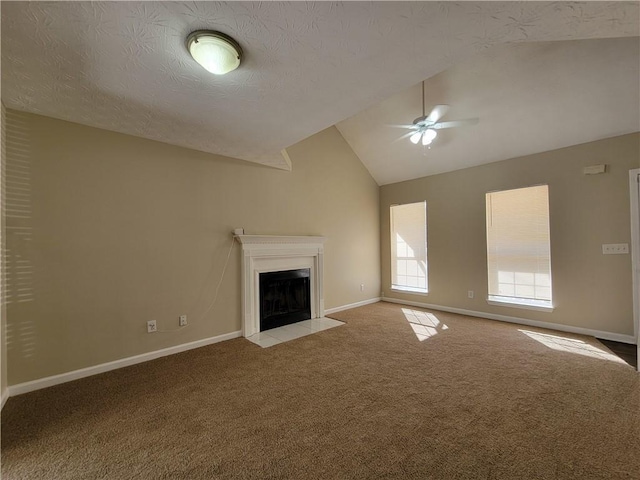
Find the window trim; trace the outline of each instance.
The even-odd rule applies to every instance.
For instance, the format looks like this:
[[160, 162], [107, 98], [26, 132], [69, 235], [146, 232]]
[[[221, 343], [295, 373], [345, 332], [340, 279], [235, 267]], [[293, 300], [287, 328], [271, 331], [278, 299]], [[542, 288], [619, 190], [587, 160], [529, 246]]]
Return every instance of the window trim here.
[[389, 287], [391, 291], [401, 293], [406, 293], [414, 295], [428, 296], [429, 292], [428, 290], [424, 289], [419, 289], [419, 287], [409, 287], [393, 286], [393, 285]]
[[[419, 201], [397, 204], [393, 204], [389, 205], [389, 217], [390, 247], [389, 251], [390, 255], [390, 268], [391, 277], [389, 287], [390, 291], [414, 295], [428, 296], [429, 290], [428, 257], [428, 227], [427, 223], [428, 219], [427, 206], [426, 200], [419, 200]], [[397, 254], [394, 258], [394, 228], [393, 215], [392, 211], [394, 207], [414, 204], [424, 204], [425, 251], [425, 287], [414, 287], [398, 285], [393, 284], [394, 277], [393, 275], [394, 269], [393, 265], [394, 259], [398, 259]]]
[[[488, 293], [486, 301], [490, 305], [546, 312], [553, 312], [555, 307], [553, 303], [553, 289], [551, 283], [550, 300], [538, 300], [512, 296], [502, 296]], [[486, 192], [485, 199], [488, 199], [490, 194], [541, 187], [546, 187], [547, 191], [547, 222], [549, 222], [549, 275], [551, 280], [552, 274], [551, 251], [551, 233], [550, 229], [551, 215], [549, 203], [550, 201], [550, 190], [549, 185], [544, 183], [527, 186], [503, 189]], [[489, 257], [489, 230], [487, 225], [486, 229], [487, 245], [487, 261]], [[487, 270], [488, 288], [490, 281], [489, 277], [490, 271], [488, 261], [487, 262]], [[488, 223], [488, 210], [485, 210], [485, 214]]]
[[550, 305], [538, 305], [529, 303], [524, 299], [518, 299], [514, 297], [508, 300], [506, 299], [497, 299], [496, 296], [489, 296], [486, 301], [489, 305], [506, 307], [523, 309], [528, 310], [548, 312], [553, 312], [555, 307], [550, 301]]

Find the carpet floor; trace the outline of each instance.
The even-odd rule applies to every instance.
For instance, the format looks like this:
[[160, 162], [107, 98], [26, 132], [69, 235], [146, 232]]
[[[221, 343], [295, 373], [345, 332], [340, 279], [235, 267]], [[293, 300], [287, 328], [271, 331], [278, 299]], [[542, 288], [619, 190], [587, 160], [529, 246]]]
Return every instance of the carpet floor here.
[[330, 315], [347, 324], [265, 349], [240, 338], [11, 398], [2, 411], [2, 479], [22, 479], [472, 479], [640, 479], [640, 375], [613, 355], [596, 339], [386, 303], [379, 303]]

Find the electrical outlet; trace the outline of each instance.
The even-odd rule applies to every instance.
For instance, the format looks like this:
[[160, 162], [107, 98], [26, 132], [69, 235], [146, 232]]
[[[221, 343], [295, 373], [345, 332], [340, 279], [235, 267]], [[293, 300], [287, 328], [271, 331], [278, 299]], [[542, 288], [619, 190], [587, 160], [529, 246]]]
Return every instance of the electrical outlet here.
[[473, 290], [469, 290], [468, 293], [468, 297], [469, 299], [473, 299], [474, 297], [474, 292]]
[[186, 326], [187, 324], [187, 315], [180, 315], [179, 318], [179, 326]]
[[363, 292], [364, 290], [365, 285], [364, 284], [360, 284], [360, 291]]
[[156, 320], [149, 320], [151, 321], [147, 321], [147, 333], [153, 333], [157, 331], [157, 327]]

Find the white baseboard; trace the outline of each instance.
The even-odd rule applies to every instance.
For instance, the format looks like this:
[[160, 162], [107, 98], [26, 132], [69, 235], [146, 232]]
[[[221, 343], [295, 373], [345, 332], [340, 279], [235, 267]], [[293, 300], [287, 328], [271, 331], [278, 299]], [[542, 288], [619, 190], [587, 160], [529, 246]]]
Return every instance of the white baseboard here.
[[8, 387], [8, 395], [3, 395], [3, 404], [7, 397], [26, 393], [94, 375], [121, 368], [128, 366], [145, 362], [166, 356], [213, 344], [243, 336], [241, 330], [229, 333], [171, 347], [102, 364], [35, 380], [14, 385]]
[[635, 336], [608, 332], [572, 326], [552, 323], [533, 320], [522, 318], [456, 308], [411, 301], [400, 300], [393, 298], [383, 297], [381, 301], [420, 307], [435, 310], [489, 319], [511, 323], [572, 333], [584, 335], [630, 344], [636, 344]]
[[381, 301], [381, 297], [374, 298], [362, 301], [325, 310], [325, 315], [327, 315], [345, 310], [362, 306], [374, 303]]
[[1, 411], [5, 404], [8, 399], [9, 395], [8, 389], [6, 387], [0, 394], [0, 409]]

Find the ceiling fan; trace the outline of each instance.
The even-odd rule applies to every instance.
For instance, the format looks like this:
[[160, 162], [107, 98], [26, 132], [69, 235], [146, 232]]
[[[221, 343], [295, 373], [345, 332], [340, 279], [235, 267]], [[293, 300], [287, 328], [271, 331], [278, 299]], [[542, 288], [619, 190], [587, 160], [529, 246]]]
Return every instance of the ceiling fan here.
[[412, 124], [408, 125], [399, 125], [395, 126], [412, 130], [398, 139], [399, 140], [408, 137], [413, 144], [417, 144], [421, 141], [423, 146], [429, 146], [437, 135], [437, 130], [476, 124], [478, 123], [478, 118], [442, 122], [438, 121], [446, 114], [450, 107], [447, 105], [437, 105], [430, 111], [429, 115], [425, 115], [425, 83], [423, 80], [422, 85], [422, 115], [414, 120]]

